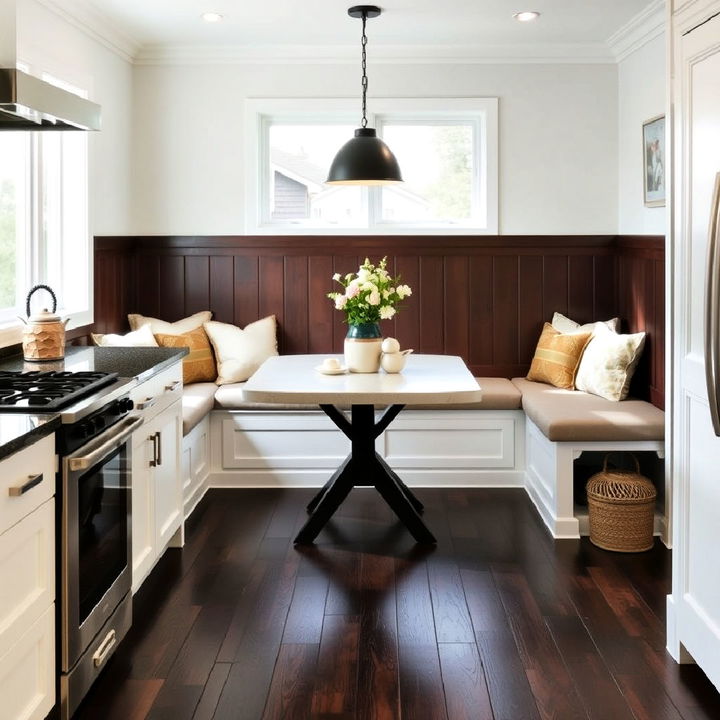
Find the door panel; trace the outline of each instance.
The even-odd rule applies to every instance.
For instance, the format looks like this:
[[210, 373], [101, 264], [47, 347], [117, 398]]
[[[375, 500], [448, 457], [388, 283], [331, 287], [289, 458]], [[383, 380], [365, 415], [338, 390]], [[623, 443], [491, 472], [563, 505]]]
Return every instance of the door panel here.
[[674, 243], [675, 274], [673, 287], [675, 356], [673, 380], [674, 396], [673, 461], [673, 597], [675, 627], [669, 627], [670, 649], [680, 660], [683, 646], [714, 683], [720, 687], [720, 554], [716, 551], [720, 538], [720, 480], [717, 469], [720, 452], [720, 438], [715, 436], [710, 415], [705, 376], [705, 318], [706, 296], [705, 282], [712, 195], [716, 176], [720, 169], [720, 17], [716, 17], [685, 35], [676, 34], [675, 125], [674, 204], [675, 208]]
[[179, 402], [175, 404], [156, 419], [159, 435], [157, 440], [162, 462], [154, 468], [153, 477], [155, 500], [155, 524], [156, 532], [155, 545], [158, 553], [162, 552], [182, 522], [182, 475], [180, 467], [179, 448], [180, 429]]

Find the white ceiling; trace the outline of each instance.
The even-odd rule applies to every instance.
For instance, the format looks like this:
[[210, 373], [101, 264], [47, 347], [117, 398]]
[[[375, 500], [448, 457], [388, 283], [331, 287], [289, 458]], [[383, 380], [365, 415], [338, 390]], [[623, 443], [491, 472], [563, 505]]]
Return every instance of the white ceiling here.
[[[58, 6], [68, 13], [101, 16], [138, 48], [164, 46], [238, 46], [248, 48], [259, 46], [347, 46], [359, 42], [360, 22], [349, 18], [346, 11], [352, 3], [338, 0], [269, 0], [251, 2], [235, 0], [45, 0], [46, 4]], [[381, 17], [367, 22], [371, 46], [447, 46], [451, 45], [532, 46], [540, 47], [605, 44], [609, 37], [649, 5], [650, 0], [442, 0], [385, 0]], [[518, 10], [537, 10], [543, 14], [536, 22], [519, 23], [511, 17]], [[223, 22], [211, 24], [202, 21], [199, 16], [208, 10], [224, 14]]]

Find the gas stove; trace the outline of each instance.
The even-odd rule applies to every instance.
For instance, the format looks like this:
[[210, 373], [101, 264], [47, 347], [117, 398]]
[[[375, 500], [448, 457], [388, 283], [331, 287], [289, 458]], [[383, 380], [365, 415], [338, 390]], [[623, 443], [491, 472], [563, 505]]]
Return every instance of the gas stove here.
[[101, 388], [111, 384], [117, 378], [118, 373], [71, 371], [34, 371], [26, 372], [0, 371], [0, 412], [44, 412], [55, 411], [68, 406], [74, 402], [94, 393]]

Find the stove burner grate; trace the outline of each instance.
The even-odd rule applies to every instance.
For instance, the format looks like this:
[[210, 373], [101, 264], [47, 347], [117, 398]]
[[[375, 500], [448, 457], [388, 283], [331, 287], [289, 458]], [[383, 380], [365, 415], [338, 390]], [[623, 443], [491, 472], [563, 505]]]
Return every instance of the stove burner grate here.
[[24, 372], [0, 371], [0, 412], [26, 412], [30, 410], [39, 410], [46, 411], [60, 409], [81, 398], [91, 394], [98, 389], [111, 383], [119, 374], [113, 373], [82, 371], [36, 371]]

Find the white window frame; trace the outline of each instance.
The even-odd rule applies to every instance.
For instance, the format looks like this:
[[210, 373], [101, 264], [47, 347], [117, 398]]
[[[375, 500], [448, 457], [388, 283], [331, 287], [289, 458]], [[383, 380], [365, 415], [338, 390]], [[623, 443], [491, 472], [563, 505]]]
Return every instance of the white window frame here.
[[367, 209], [368, 224], [361, 227], [345, 227], [313, 225], [306, 222], [279, 222], [270, 220], [270, 189], [269, 128], [272, 123], [307, 124], [339, 123], [358, 126], [358, 99], [256, 98], [245, 100], [245, 229], [247, 234], [405, 234], [499, 234], [499, 168], [498, 98], [373, 98], [370, 103], [372, 112], [368, 114], [368, 126], [376, 127], [381, 137], [383, 125], [390, 123], [460, 123], [472, 125], [478, 156], [473, 164], [475, 186], [481, 189], [474, 208], [478, 214], [468, 222], [421, 222], [415, 223], [381, 220], [381, 187], [368, 188], [363, 194]]
[[[48, 282], [43, 269], [47, 250], [45, 237], [42, 231], [44, 218], [42, 208], [45, 204], [43, 195], [44, 189], [41, 182], [42, 172], [42, 139], [49, 131], [27, 132], [28, 177], [25, 191], [25, 228], [21, 238], [18, 234], [18, 268], [16, 280], [18, 287], [29, 291], [33, 285]], [[86, 282], [84, 307], [65, 306], [62, 288], [54, 288], [59, 292], [57, 313], [70, 320], [69, 328], [78, 327], [92, 323], [93, 319], [92, 300], [93, 285], [91, 239], [89, 221], [89, 142], [87, 142], [83, 156], [79, 161], [84, 162], [83, 186], [77, 189], [85, 196], [84, 227], [81, 240], [82, 246], [63, 246], [60, 251], [64, 271], [66, 254], [72, 256], [79, 247], [87, 262], [77, 264], [77, 272], [82, 273]], [[23, 324], [16, 315], [25, 316], [24, 294], [16, 290], [17, 303], [23, 307], [16, 307], [17, 313], [3, 313], [0, 317], [0, 348], [21, 342]], [[33, 70], [45, 80], [87, 97], [88, 93], [34, 66]], [[54, 219], [64, 230], [65, 224], [62, 201], [58, 210], [59, 217]], [[19, 62], [17, 66], [27, 72], [31, 70], [30, 66]], [[61, 162], [65, 162], [63, 156], [66, 149], [61, 147]], [[71, 280], [63, 274], [63, 284]]]

